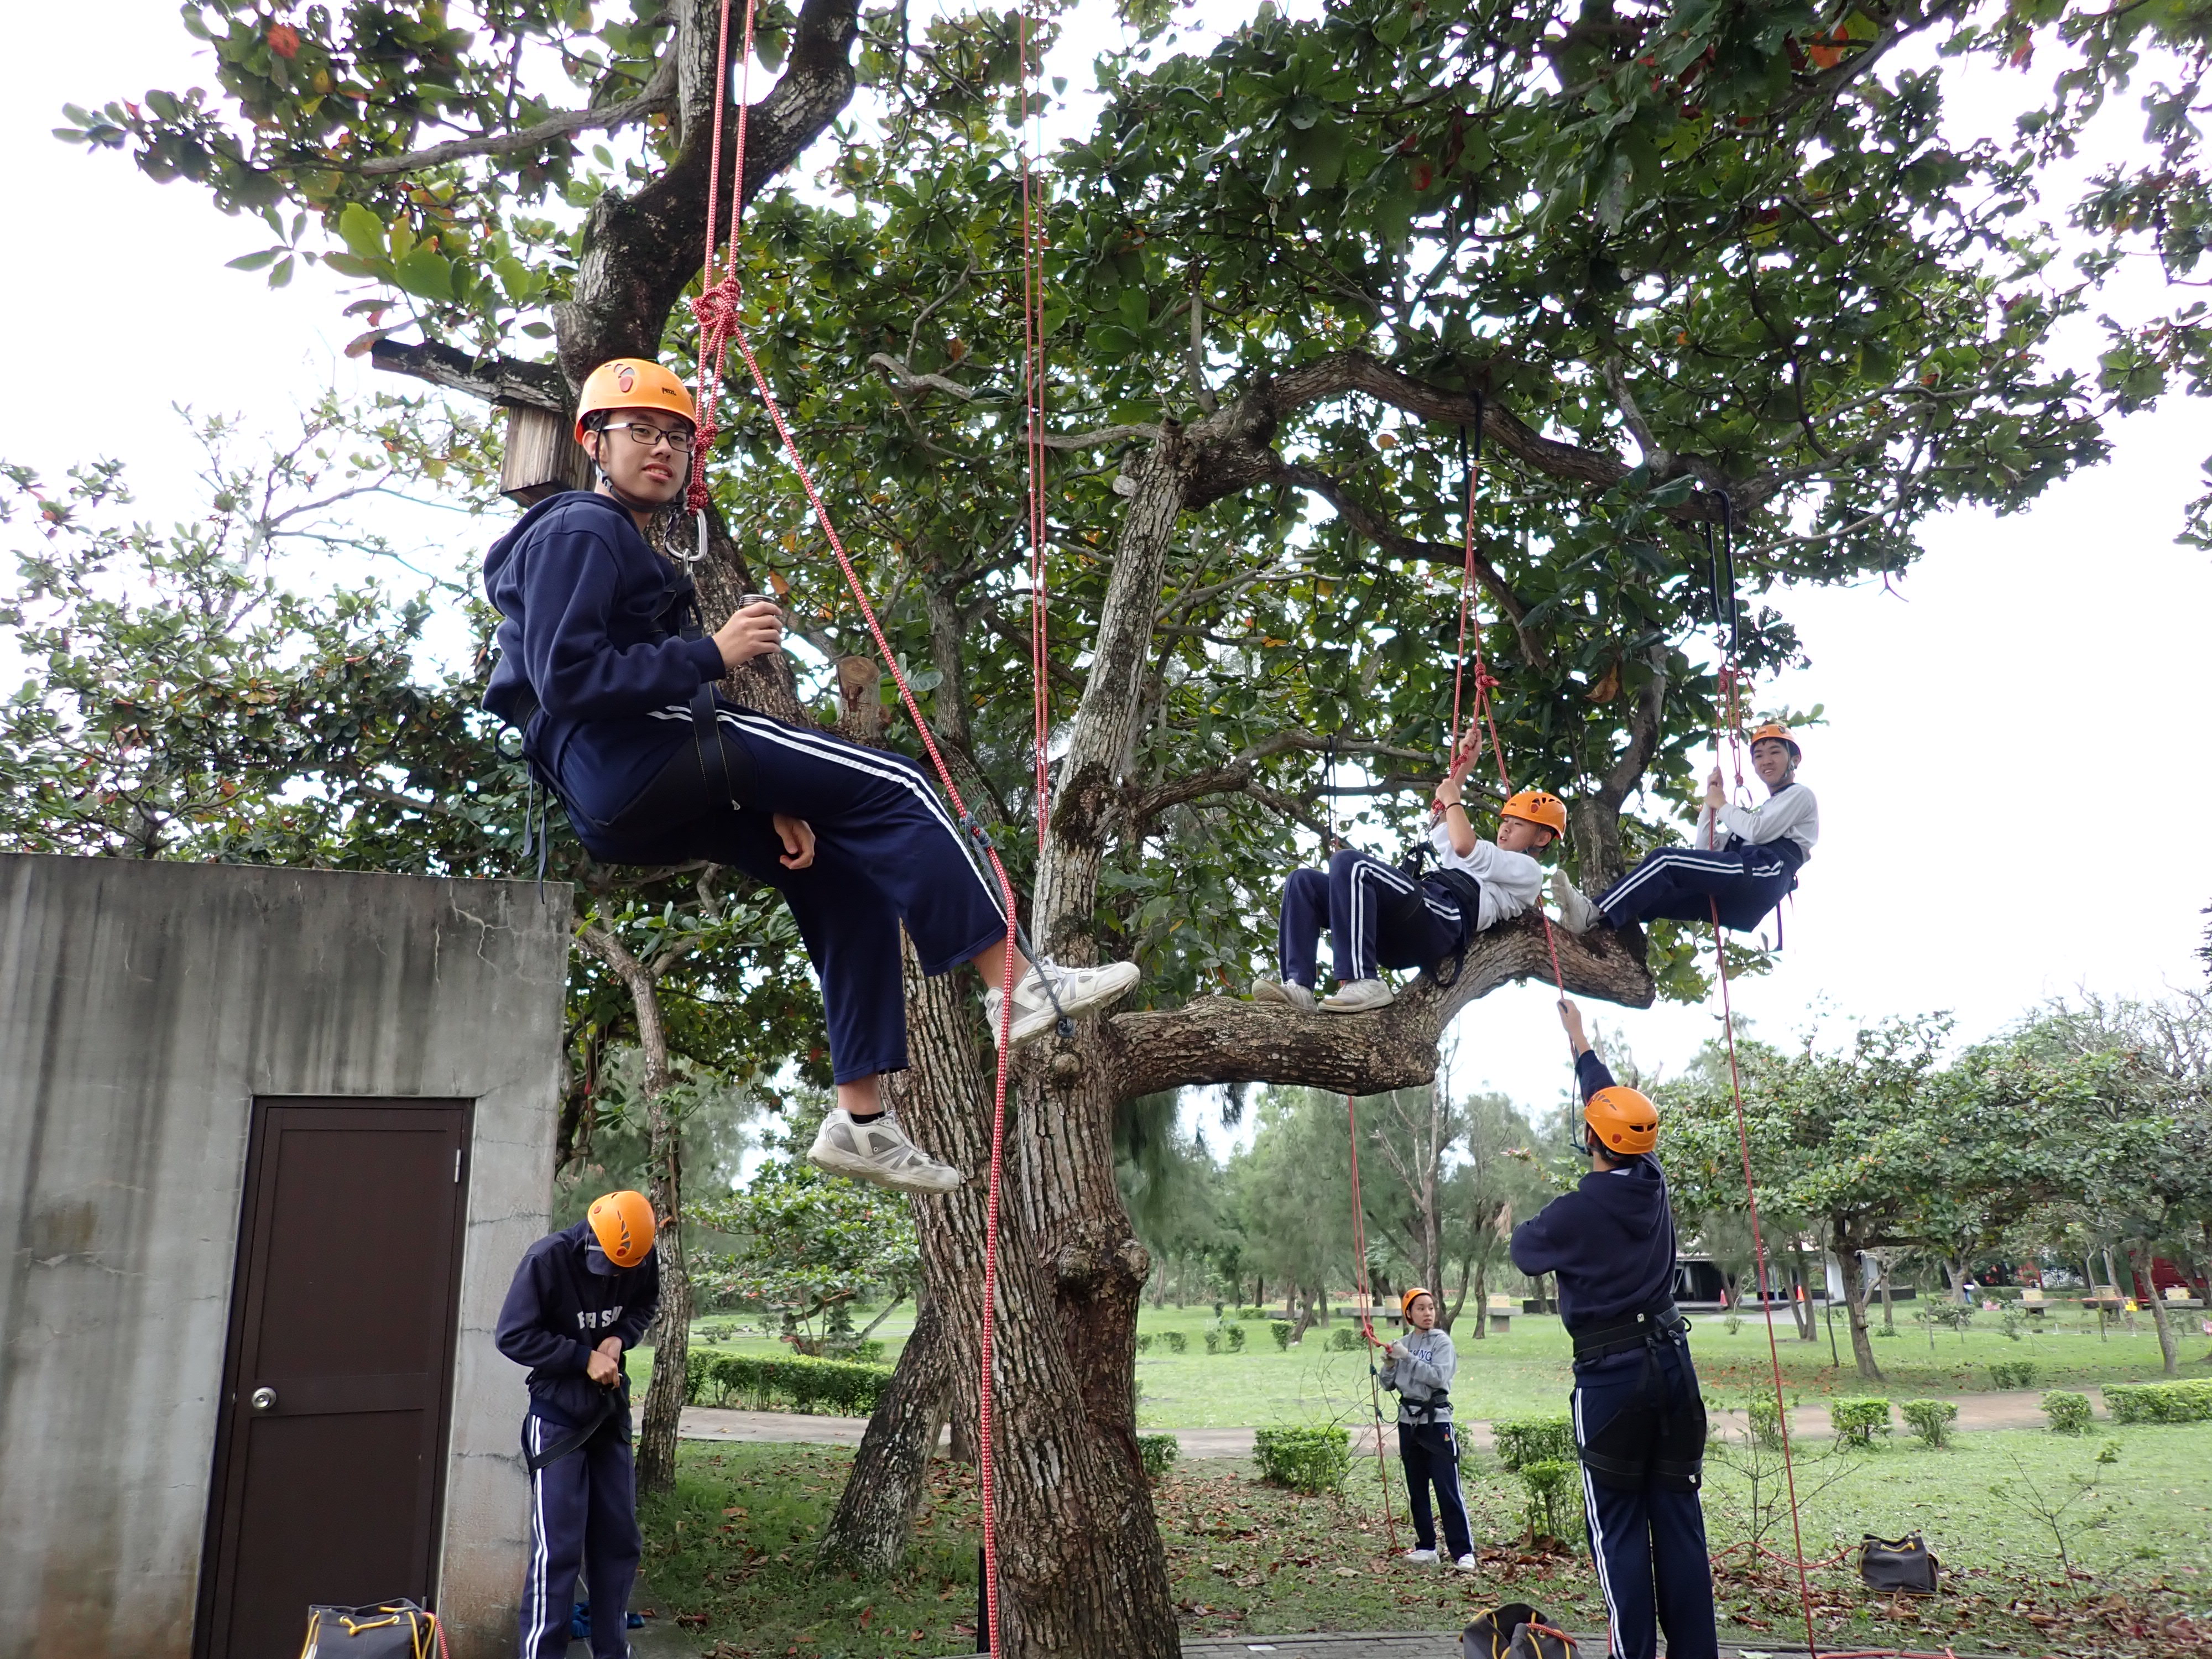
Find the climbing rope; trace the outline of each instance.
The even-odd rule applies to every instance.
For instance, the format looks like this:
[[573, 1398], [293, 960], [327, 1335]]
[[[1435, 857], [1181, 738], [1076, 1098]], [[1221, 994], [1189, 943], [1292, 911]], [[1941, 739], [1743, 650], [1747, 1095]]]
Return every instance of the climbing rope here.
[[[729, 255], [721, 280], [714, 280], [721, 137], [726, 97], [718, 96], [710, 149], [706, 246], [700, 295], [691, 303], [700, 329], [698, 419], [689, 504], [697, 514], [701, 555], [706, 542], [704, 460], [717, 428], [715, 403], [725, 354], [732, 344], [740, 354], [793, 471], [961, 826], [983, 854], [999, 887], [1006, 922], [994, 1095], [981, 1297], [978, 1442], [988, 1634], [990, 1651], [1000, 1651], [994, 1447], [994, 1334], [1005, 1155], [1009, 1047], [1020, 934], [1014, 890], [993, 839], [965, 804], [757, 356], [741, 314], [742, 287], [738, 276], [750, 82], [757, 0], [746, 0], [733, 161], [736, 183]], [[732, 0], [721, 0], [719, 49], [726, 65]]]
[[[1802, 1536], [1778, 1340], [1774, 1330], [1767, 1260], [1759, 1210], [1735, 1033], [1726, 945], [1715, 899], [1709, 899], [1735, 1123], [1737, 1130], [1754, 1255], [1755, 1274], [1770, 1349], [1770, 1364], [1793, 1534], [1793, 1547], [1810, 1659], [1820, 1659]], [[1710, 521], [1706, 527], [1709, 573], [1713, 584], [1714, 614], [1722, 655], [1720, 672], [1720, 719], [1714, 737], [1715, 770], [1718, 770], [1721, 741], [1725, 733], [1737, 790], [1744, 788], [1741, 739], [1741, 675], [1733, 555], [1732, 501], [1722, 493], [1723, 527], [1717, 556]], [[1717, 846], [1719, 827], [1717, 808], [1707, 828], [1707, 848]]]
[[1359, 1301], [1359, 1319], [1368, 1347], [1368, 1361], [1380, 1497], [1389, 1552], [1396, 1553], [1395, 1522], [1383, 1442], [1385, 1426], [1380, 1400], [1379, 1377], [1372, 1353], [1377, 1343], [1373, 1327], [1371, 1281], [1369, 1275], [1358, 1155], [1358, 1135], [1355, 1097], [1347, 1092], [1346, 1097], [1350, 1138], [1350, 1169], [1354, 1265], [1354, 1291]]

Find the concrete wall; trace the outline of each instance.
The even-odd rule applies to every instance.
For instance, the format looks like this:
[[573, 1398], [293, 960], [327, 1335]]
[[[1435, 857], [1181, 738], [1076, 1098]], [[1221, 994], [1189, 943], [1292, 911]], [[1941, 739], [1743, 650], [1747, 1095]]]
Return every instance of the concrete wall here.
[[565, 888], [305, 871], [0, 854], [0, 1235], [9, 1249], [0, 1291], [0, 1659], [58, 1654], [189, 1659], [252, 1101], [257, 1095], [465, 1097], [476, 1101], [440, 1598], [460, 1659], [510, 1649], [526, 1536], [526, 1486], [517, 1448], [520, 1374], [493, 1349], [491, 1331], [515, 1261], [547, 1224], [568, 934]]

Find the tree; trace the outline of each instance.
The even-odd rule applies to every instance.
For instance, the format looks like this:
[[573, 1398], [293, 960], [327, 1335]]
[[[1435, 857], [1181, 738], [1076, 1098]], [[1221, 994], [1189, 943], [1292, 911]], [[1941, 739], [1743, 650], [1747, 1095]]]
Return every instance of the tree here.
[[1463, 1155], [1446, 1182], [1444, 1253], [1456, 1267], [1460, 1282], [1446, 1311], [1455, 1321], [1472, 1295], [1474, 1312], [1474, 1337], [1487, 1338], [1489, 1273], [1493, 1263], [1505, 1259], [1512, 1218], [1531, 1216], [1544, 1200], [1546, 1189], [1531, 1150], [1535, 1136], [1526, 1117], [1501, 1093], [1472, 1095], [1462, 1105]]
[[1328, 1295], [1330, 1278], [1351, 1264], [1352, 1231], [1344, 1097], [1308, 1089], [1267, 1089], [1256, 1101], [1257, 1125], [1251, 1147], [1233, 1158], [1228, 1169], [1234, 1212], [1249, 1256], [1268, 1279], [1291, 1286], [1289, 1300], [1297, 1309], [1294, 1340], [1300, 1340]]
[[[1886, 69], [1900, 41], [1960, 26], [1953, 9], [1835, 20], [1795, 5], [1620, 12], [1382, 1], [1291, 22], [1268, 10], [1205, 54], [1144, 42], [1103, 62], [1097, 126], [1054, 157], [1043, 200], [1050, 417], [1031, 421], [1012, 261], [1022, 173], [988, 114], [1018, 70], [1003, 19], [955, 18], [863, 61], [885, 88], [879, 128], [840, 149], [827, 203], [755, 198], [851, 95], [852, 0], [809, 0], [793, 18], [785, 72], [755, 108], [741, 271], [757, 345], [841, 521], [866, 538], [895, 650], [923, 670], [953, 763], [1004, 825], [1039, 945], [1072, 962], [1133, 949], [1163, 1006], [1118, 1014], [1018, 1066], [1000, 1310], [1025, 1341], [1000, 1344], [1003, 1637], [1012, 1652], [1167, 1654], [1176, 1624], [1133, 1429], [1133, 1311], [1148, 1263], [1114, 1187], [1119, 1103], [1186, 1084], [1263, 1079], [1364, 1095], [1425, 1084], [1442, 1030], [1475, 996], [1551, 966], [1534, 918], [1484, 934], [1449, 988], [1426, 980], [1374, 1018], [1307, 1021], [1213, 996], [1249, 967], [1326, 750], [1356, 757], [1387, 807], [1433, 779], [1450, 710], [1448, 577], [1462, 562], [1456, 432], [1478, 431], [1491, 457], [1474, 550], [1509, 769], [1574, 799], [1573, 866], [1594, 884], [1667, 830], [1623, 814], [1632, 799], [1686, 798], [1715, 687], [1690, 638], [1716, 611], [1702, 531], [1741, 527], [1741, 567], [1760, 593], [1906, 566], [1924, 515], [1960, 500], [2012, 508], [2103, 450], [2089, 390], [2039, 356], [2079, 291], [2040, 283], [2049, 246], [2019, 227], [2033, 185], [2018, 159], [1942, 141], [1937, 75]], [[702, 3], [580, 32], [574, 14], [526, 5], [478, 44], [428, 13], [356, 12], [299, 29], [228, 0], [198, 9], [231, 109], [172, 96], [82, 118], [76, 131], [275, 217], [284, 243], [408, 295], [425, 339], [369, 343], [378, 362], [487, 397], [557, 410], [592, 362], [660, 348], [703, 236], [708, 119], [726, 81]], [[781, 563], [800, 623], [839, 655], [853, 628], [796, 557], [814, 546], [753, 416], [719, 483], [722, 514], [767, 532], [741, 550], [718, 532], [702, 580], [711, 611]], [[898, 1105], [933, 1150], [980, 1169], [978, 1031], [969, 1000], [914, 981], [915, 1060]], [[1038, 801], [1030, 712], [975, 692], [1024, 679], [1018, 458], [1031, 425], [1055, 457], [1043, 569], [1054, 596], [1049, 762]], [[982, 1201], [972, 1188], [919, 1211], [924, 1267], [955, 1358], [907, 1350], [970, 1414]], [[1560, 941], [1566, 983], [1630, 1005], [1702, 989], [1686, 935]], [[1735, 643], [1754, 674], [1797, 654], [1786, 618], [1758, 604]], [[519, 207], [560, 186], [584, 213], [575, 258]], [[523, 61], [573, 65], [592, 99], [570, 111], [520, 80]], [[590, 130], [630, 133], [636, 176], [583, 159]], [[557, 367], [513, 354], [550, 317]]]

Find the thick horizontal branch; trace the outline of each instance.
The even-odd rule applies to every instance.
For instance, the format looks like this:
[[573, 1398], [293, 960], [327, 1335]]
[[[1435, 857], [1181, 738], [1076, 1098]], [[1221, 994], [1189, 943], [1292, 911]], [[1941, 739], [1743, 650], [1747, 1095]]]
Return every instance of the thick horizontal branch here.
[[521, 405], [566, 415], [572, 405], [568, 385], [557, 367], [501, 357], [479, 358], [441, 343], [404, 343], [379, 339], [370, 349], [370, 360], [376, 368], [416, 378], [500, 405]]
[[[1178, 1009], [1121, 1014], [1107, 1020], [1103, 1032], [1118, 1099], [1182, 1086], [1263, 1081], [1364, 1096], [1425, 1084], [1435, 1076], [1440, 1034], [1465, 1005], [1511, 981], [1551, 981], [1552, 962], [1541, 917], [1532, 913], [1476, 936], [1453, 986], [1443, 988], [1426, 975], [1385, 1010], [1355, 1015], [1310, 1014], [1221, 997], [1199, 998]], [[1565, 988], [1571, 994], [1638, 1008], [1652, 1005], [1656, 988], [1640, 958], [1609, 930], [1579, 937], [1553, 929]]]
[[367, 176], [402, 174], [473, 156], [532, 153], [555, 142], [585, 131], [613, 131], [672, 107], [676, 92], [672, 53], [643, 92], [631, 99], [604, 107], [564, 112], [525, 128], [447, 141], [400, 155], [373, 158], [355, 165], [350, 171]]

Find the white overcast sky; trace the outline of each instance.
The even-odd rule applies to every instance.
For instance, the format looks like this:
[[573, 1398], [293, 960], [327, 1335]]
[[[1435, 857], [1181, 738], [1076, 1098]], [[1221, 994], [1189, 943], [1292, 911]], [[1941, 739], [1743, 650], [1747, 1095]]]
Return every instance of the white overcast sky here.
[[[2179, 401], [2114, 427], [2115, 456], [2008, 520], [1962, 512], [1925, 526], [1927, 556], [1893, 596], [1875, 586], [1789, 596], [1812, 663], [1760, 701], [1827, 706], [1830, 725], [1808, 735], [1804, 780], [1821, 798], [1824, 838], [1788, 921], [1788, 951], [1775, 975], [1741, 985], [1738, 1007], [1772, 1039], [1821, 1022], [1832, 1034], [1887, 1014], [1951, 1009], [1966, 1036], [1986, 1035], [2039, 1000], [2081, 988], [2145, 995], [2200, 978], [2201, 908], [2212, 899], [2212, 776], [2200, 762], [2205, 702], [2201, 633], [2212, 612], [2212, 560], [2172, 541], [2208, 448], [2203, 410]], [[14, 320], [17, 396], [0, 403], [0, 454], [49, 473], [95, 453], [125, 457], [146, 517], [161, 520], [189, 510], [192, 455], [168, 406], [184, 402], [276, 432], [322, 387], [362, 388], [370, 376], [338, 353], [353, 331], [335, 283], [313, 270], [277, 292], [223, 263], [270, 240], [258, 222], [222, 218], [191, 185], [155, 186], [117, 155], [86, 155], [49, 137], [64, 99], [88, 104], [205, 80], [171, 0], [118, 0], [101, 9], [99, 52], [82, 52], [83, 18], [56, 7], [13, 15], [0, 80], [0, 151], [15, 158], [5, 190], [18, 251], [0, 266], [0, 306]], [[1547, 993], [1522, 987], [1486, 998], [1459, 1025], [1457, 1080], [1548, 1104], [1564, 1084], [1563, 1053]], [[1678, 1066], [1716, 1027], [1706, 1010], [1607, 1012], [1646, 1066]], [[2053, 67], [2045, 47], [2033, 81], [1974, 71], [1952, 96], [1954, 131], [1996, 132]], [[2123, 317], [2151, 314], [2165, 299], [2150, 274], [2131, 272], [2103, 302]], [[2130, 94], [2101, 134], [2106, 155], [2135, 143], [2140, 125]], [[1091, 81], [1075, 41], [1051, 67], [1079, 88]], [[2064, 342], [2071, 361], [2093, 366], [2097, 336], [2085, 326]], [[2053, 180], [2053, 212], [2071, 191]]]

